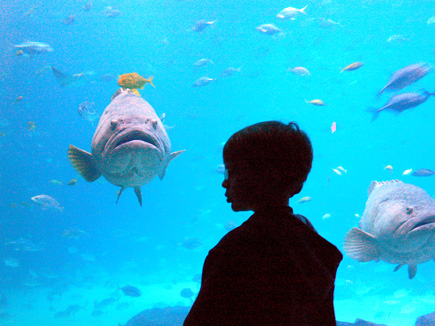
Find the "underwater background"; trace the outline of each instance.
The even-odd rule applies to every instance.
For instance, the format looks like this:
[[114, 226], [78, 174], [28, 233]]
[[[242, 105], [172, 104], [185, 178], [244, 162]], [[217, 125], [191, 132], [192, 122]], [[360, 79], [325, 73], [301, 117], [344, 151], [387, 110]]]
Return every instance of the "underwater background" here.
[[[243, 223], [252, 212], [234, 213], [225, 199], [221, 172], [223, 144], [233, 133], [250, 124], [266, 120], [295, 121], [308, 133], [314, 148], [313, 168], [300, 194], [289, 200], [294, 211], [307, 217], [319, 233], [342, 251], [345, 234], [358, 223], [364, 209], [370, 182], [397, 179], [417, 185], [435, 197], [435, 177], [414, 177], [405, 170], [435, 169], [434, 150], [435, 99], [400, 114], [382, 111], [375, 121], [367, 110], [372, 107], [381, 108], [392, 93], [375, 98], [394, 72], [408, 65], [421, 62], [433, 64], [435, 53], [435, 5], [433, 1], [366, 0], [272, 1], [222, 0], [92, 1], [19, 1], [5, 0], [0, 3], [0, 98], [0, 325], [124, 325], [130, 318], [144, 309], [180, 305], [189, 306], [199, 290], [202, 266], [207, 253], [230, 229]], [[165, 120], [173, 151], [187, 150], [170, 164], [162, 182], [158, 178], [142, 187], [143, 207], [139, 205], [132, 189], [126, 189], [116, 205], [118, 187], [101, 178], [91, 184], [82, 179], [68, 160], [67, 151], [70, 143], [89, 152], [98, 120], [92, 122], [78, 114], [79, 105], [88, 100], [101, 115], [117, 88], [117, 76], [132, 72], [153, 77], [154, 88], [147, 84], [140, 93]], [[335, 293], [336, 320], [352, 322], [357, 318], [390, 325], [413, 325], [417, 317], [435, 310], [435, 290], [434, 261], [419, 265], [416, 277], [410, 281], [405, 267], [393, 273], [395, 266], [384, 262], [360, 263], [345, 256], [338, 270]], [[50, 45], [52, 51], [30, 55], [13, 46], [26, 42], [38, 42]], [[43, 194], [53, 197], [64, 209], [41, 209], [31, 198]], [[434, 72], [408, 87], [406, 91], [435, 90]], [[278, 20], [275, 15], [286, 7], [304, 8], [306, 14], [298, 13], [294, 20]], [[255, 29], [263, 24], [273, 24], [282, 31], [272, 36]], [[142, 294], [138, 297], [127, 296], [121, 289], [128, 285], [138, 288]], [[200, 87], [192, 87], [199, 77], [217, 79]], [[53, 75], [53, 66], [66, 75], [64, 85]], [[341, 71], [354, 62], [364, 63], [358, 70]], [[193, 27], [203, 19], [210, 23], [200, 32]], [[303, 75], [291, 70], [296, 67], [305, 67], [311, 74]], [[221, 75], [228, 67], [237, 68], [230, 77]], [[317, 106], [306, 102], [321, 99], [327, 105]], [[194, 65], [201, 59], [211, 59], [204, 66]]]

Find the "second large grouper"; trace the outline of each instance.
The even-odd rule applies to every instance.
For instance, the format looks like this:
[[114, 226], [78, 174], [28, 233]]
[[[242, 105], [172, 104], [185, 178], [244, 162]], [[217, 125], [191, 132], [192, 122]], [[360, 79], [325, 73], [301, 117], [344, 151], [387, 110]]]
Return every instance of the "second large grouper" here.
[[396, 180], [384, 182], [372, 181], [368, 191], [369, 196], [364, 213], [359, 223], [359, 228], [352, 228], [346, 235], [344, 245], [345, 252], [352, 258], [362, 262], [382, 260], [389, 263], [398, 264], [395, 271], [404, 265], [408, 265], [408, 272], [410, 280], [416, 275], [417, 265], [435, 258], [435, 200], [419, 187]]
[[142, 206], [141, 186], [148, 183], [154, 179], [157, 174], [162, 181], [165, 174], [166, 169], [171, 160], [181, 154], [184, 150], [171, 153], [171, 146], [169, 138], [162, 123], [151, 106], [141, 97], [127, 89], [119, 91], [113, 98], [111, 102], [105, 110], [101, 117], [92, 141], [92, 154], [71, 145], [68, 151], [68, 157], [73, 165], [83, 178], [90, 182], [96, 181], [102, 174], [110, 183], [121, 187], [117, 202], [123, 190], [128, 187], [133, 187], [138, 198], [140, 205]]

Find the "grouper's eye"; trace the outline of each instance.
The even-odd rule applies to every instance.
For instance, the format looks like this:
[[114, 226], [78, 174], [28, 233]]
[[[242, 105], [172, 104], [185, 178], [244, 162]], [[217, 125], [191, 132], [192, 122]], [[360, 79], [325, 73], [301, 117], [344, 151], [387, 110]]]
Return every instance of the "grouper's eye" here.
[[411, 207], [407, 207], [406, 209], [406, 213], [407, 215], [411, 215], [413, 212], [413, 208]]

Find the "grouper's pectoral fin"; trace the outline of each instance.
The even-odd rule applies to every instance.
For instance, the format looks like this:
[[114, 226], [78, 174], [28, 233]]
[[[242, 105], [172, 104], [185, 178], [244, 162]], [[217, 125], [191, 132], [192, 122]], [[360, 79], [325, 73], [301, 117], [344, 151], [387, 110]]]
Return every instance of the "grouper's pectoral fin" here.
[[378, 259], [380, 253], [378, 247], [375, 237], [368, 233], [358, 228], [353, 227], [346, 235], [344, 242], [344, 249], [348, 256], [358, 261], [365, 262], [373, 260]]
[[139, 186], [135, 186], [137, 187], [134, 187], [134, 190], [139, 202], [141, 207], [142, 207], [142, 199], [141, 188]]
[[162, 181], [165, 175], [166, 169], [170, 162], [175, 158], [185, 151], [186, 150], [181, 150], [179, 151], [178, 151], [171, 153], [170, 158], [167, 165], [166, 166], [159, 174], [160, 181], [161, 179]]
[[101, 176], [101, 172], [98, 169], [91, 154], [72, 145], [70, 145], [68, 151], [68, 157], [70, 161], [74, 167], [86, 181], [91, 182], [95, 181]]

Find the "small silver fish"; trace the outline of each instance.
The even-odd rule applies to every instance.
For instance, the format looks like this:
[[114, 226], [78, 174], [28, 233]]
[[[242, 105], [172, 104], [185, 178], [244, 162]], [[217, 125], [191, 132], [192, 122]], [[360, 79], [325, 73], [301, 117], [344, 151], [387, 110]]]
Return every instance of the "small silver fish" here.
[[45, 210], [49, 209], [56, 210], [62, 213], [64, 209], [56, 199], [52, 197], [47, 195], [41, 194], [42, 195], [35, 196], [30, 199], [44, 210]]
[[257, 27], [256, 26], [256, 30], [263, 34], [268, 35], [274, 35], [278, 33], [281, 33], [282, 31], [274, 25], [272, 24], [263, 24]]
[[216, 80], [208, 77], [200, 77], [191, 85], [194, 87], [200, 87], [208, 85], [212, 82]]
[[205, 59], [201, 59], [194, 63], [194, 66], [198, 67], [197, 68], [205, 66], [209, 64], [214, 64], [214, 63], [211, 59], [207, 59], [203, 58]]
[[191, 29], [195, 32], [200, 32], [204, 31], [206, 27], [211, 26], [217, 22], [217, 20], [213, 21], [207, 21], [204, 19], [200, 19], [202, 20], [197, 21], [193, 28]]
[[220, 75], [222, 77], [229, 77], [233, 76], [236, 72], [241, 72], [241, 67], [237, 68], [231, 67], [229, 67], [223, 71], [222, 72]]

